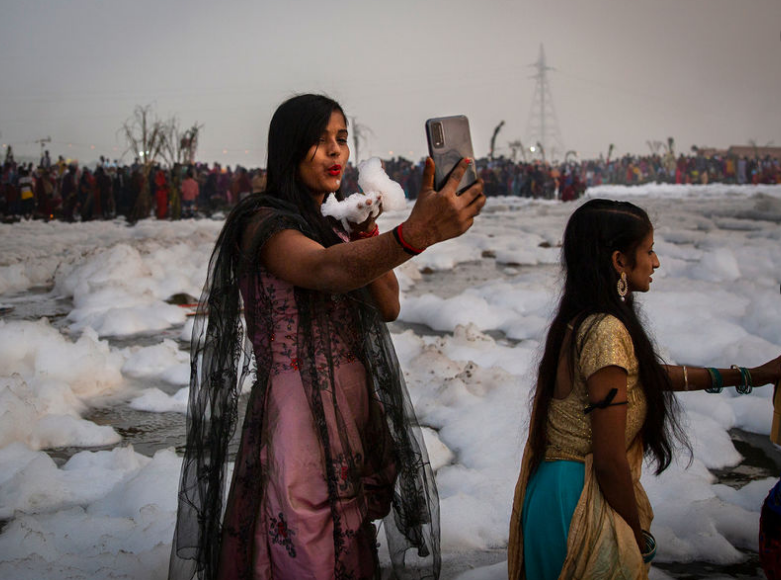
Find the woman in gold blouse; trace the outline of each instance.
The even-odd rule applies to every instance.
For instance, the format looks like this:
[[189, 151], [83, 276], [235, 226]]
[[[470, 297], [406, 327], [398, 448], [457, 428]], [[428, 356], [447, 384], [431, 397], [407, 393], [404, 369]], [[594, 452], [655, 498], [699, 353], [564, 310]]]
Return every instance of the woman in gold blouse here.
[[566, 280], [559, 308], [549, 330], [540, 366], [528, 439], [524, 454], [512, 512], [508, 555], [509, 579], [546, 580], [552, 578], [645, 578], [656, 547], [649, 531], [653, 513], [640, 481], [642, 461], [646, 453], [655, 461], [657, 474], [667, 468], [672, 458], [674, 438], [688, 445], [678, 422], [678, 406], [672, 391], [715, 389], [733, 385], [746, 392], [753, 386], [776, 382], [781, 378], [781, 357], [756, 368], [704, 369], [662, 365], [653, 346], [636, 313], [632, 294], [649, 290], [654, 270], [661, 265], [653, 249], [653, 227], [645, 211], [631, 203], [592, 199], [572, 214], [564, 233], [563, 256]]

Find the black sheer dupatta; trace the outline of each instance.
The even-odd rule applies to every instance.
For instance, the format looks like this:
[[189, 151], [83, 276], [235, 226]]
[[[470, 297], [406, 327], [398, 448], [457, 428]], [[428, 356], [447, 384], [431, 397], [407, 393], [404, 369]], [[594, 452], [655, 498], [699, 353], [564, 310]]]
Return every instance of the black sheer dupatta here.
[[[316, 239], [295, 207], [268, 195], [253, 195], [242, 201], [230, 215], [218, 239], [210, 261], [208, 275], [194, 325], [191, 352], [191, 374], [186, 443], [181, 474], [177, 515], [169, 571], [169, 580], [216, 580], [219, 576], [221, 545], [229, 535], [242, 547], [235, 567], [239, 578], [252, 578], [254, 528], [267, 476], [259, 460], [265, 401], [270, 375], [271, 357], [269, 344], [251, 345], [246, 328], [269, 323], [270, 314], [260, 284], [244, 284], [246, 305], [239, 287], [252, 275], [264, 242], [283, 229], [296, 229]], [[350, 326], [355, 337], [356, 355], [365, 367], [370, 395], [376, 403], [366, 434], [366, 443], [380, 472], [385, 457], [393, 463], [391, 511], [382, 521], [396, 578], [437, 579], [440, 569], [438, 497], [433, 472], [386, 325], [382, 322], [366, 288], [339, 297], [297, 288], [295, 296], [299, 319], [297, 339], [301, 376], [322, 447], [334, 529], [335, 577], [349, 577], [349, 570], [340, 569], [339, 506], [335, 483], [333, 444], [323, 422], [326, 410], [341, 418], [335, 399], [324, 395], [334, 375], [334, 361], [327, 337]], [[242, 386], [254, 373], [254, 383], [248, 399], [232, 483], [250, 491], [255, 505], [242, 510], [238, 522], [223, 530], [223, 514], [228, 494], [229, 448], [235, 443]], [[326, 313], [331, 300], [349, 300], [350, 319], [336, 329]], [[350, 469], [351, 484], [363, 494], [365, 485], [356, 469]], [[349, 453], [349, 443], [340, 429], [336, 446]], [[315, 364], [315, 353], [326, 353], [326, 368]]]

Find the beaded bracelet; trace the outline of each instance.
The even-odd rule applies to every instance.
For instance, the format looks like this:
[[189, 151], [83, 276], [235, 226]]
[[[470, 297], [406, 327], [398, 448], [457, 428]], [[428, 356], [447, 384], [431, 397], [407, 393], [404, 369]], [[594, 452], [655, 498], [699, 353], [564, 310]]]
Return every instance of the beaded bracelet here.
[[736, 365], [731, 365], [730, 368], [739, 371], [741, 376], [742, 384], [736, 386], [736, 391], [740, 394], [748, 394], [752, 392], [753, 388], [753, 382], [750, 373], [748, 369], [744, 367], [740, 367]]
[[715, 368], [708, 367], [706, 370], [708, 371], [711, 377], [711, 387], [705, 389], [706, 392], [711, 393], [718, 393], [722, 392], [723, 388], [723, 379], [721, 373]]

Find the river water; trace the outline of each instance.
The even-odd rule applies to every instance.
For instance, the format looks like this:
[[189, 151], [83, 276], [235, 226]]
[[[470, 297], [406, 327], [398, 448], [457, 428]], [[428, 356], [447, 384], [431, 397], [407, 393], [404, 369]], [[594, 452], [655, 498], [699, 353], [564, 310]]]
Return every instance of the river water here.
[[[137, 452], [151, 456], [159, 449], [174, 447], [180, 450], [184, 442], [185, 416], [179, 413], [152, 413], [135, 410], [129, 407], [127, 398], [116, 397], [92, 400], [86, 418], [100, 425], [111, 425], [123, 438], [123, 445], [132, 444]], [[765, 436], [734, 429], [729, 433], [743, 460], [739, 465], [713, 473], [719, 482], [738, 488], [753, 480], [778, 476], [781, 471], [781, 452]], [[511, 278], [519, 273], [519, 268], [497, 265], [493, 259], [458, 264], [457, 274], [452, 271], [425, 272], [408, 293], [414, 295], [432, 293], [444, 298], [461, 293], [466, 287], [496, 278]], [[4, 303], [14, 308], [1, 316], [6, 320], [37, 320], [46, 316], [55, 327], [65, 330], [67, 326], [66, 316], [74, 306], [70, 300], [54, 297], [46, 288], [38, 288], [16, 297], [5, 297]], [[736, 578], [763, 578], [756, 552], [746, 552], [746, 559], [740, 565], [720, 566], [705, 562], [694, 562], [654, 565], [671, 577], [685, 579]], [[500, 549], [468, 554], [446, 555], [443, 565], [443, 579], [452, 578], [470, 569], [500, 563], [506, 559], [506, 552]], [[107, 338], [112, 347], [147, 346], [156, 344], [165, 338], [178, 341], [182, 350], [189, 351], [189, 344], [180, 338], [181, 328], [171, 328], [162, 332]], [[441, 335], [424, 325], [395, 322], [390, 325], [393, 333], [411, 328], [419, 335]], [[60, 465], [82, 448], [60, 448], [48, 450], [49, 455]], [[156, 387], [172, 396], [181, 387], [160, 381], [155, 383], [146, 380], [139, 388]], [[511, 344], [509, 339], [496, 332], [491, 334], [494, 339]], [[502, 577], [503, 569], [498, 565], [490, 576]], [[534, 266], [549, 269], [553, 276], [557, 266]]]

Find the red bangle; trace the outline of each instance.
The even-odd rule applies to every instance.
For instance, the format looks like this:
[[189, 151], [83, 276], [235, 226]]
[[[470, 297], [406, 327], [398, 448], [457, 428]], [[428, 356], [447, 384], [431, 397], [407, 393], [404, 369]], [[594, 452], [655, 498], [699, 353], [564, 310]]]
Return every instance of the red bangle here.
[[402, 248], [405, 252], [411, 255], [415, 256], [421, 254], [425, 249], [419, 249], [411, 245], [404, 240], [402, 232], [402, 225], [404, 224], [400, 224], [395, 228], [393, 230], [393, 234], [397, 242]]
[[370, 232], [363, 232], [365, 231], [351, 233], [350, 238], [353, 241], [361, 239], [366, 239], [380, 235], [379, 234], [379, 228], [377, 224], [375, 224], [375, 228]]

